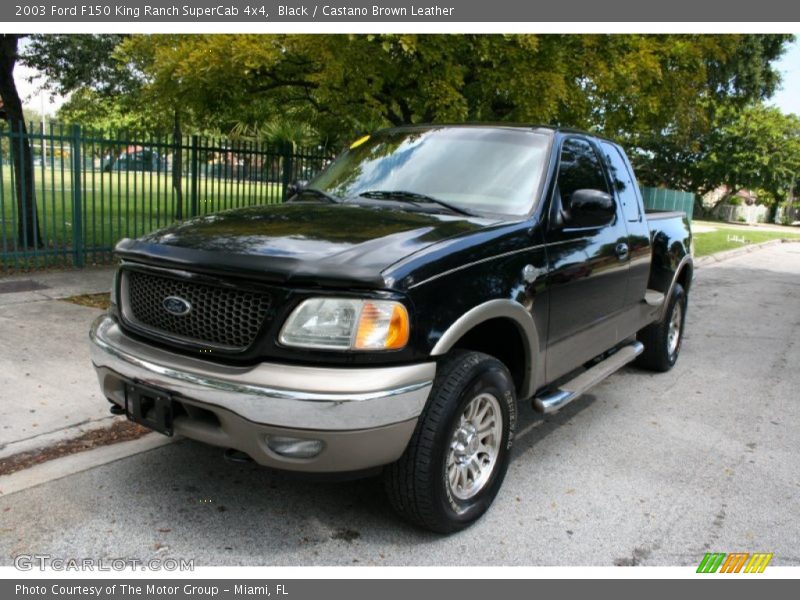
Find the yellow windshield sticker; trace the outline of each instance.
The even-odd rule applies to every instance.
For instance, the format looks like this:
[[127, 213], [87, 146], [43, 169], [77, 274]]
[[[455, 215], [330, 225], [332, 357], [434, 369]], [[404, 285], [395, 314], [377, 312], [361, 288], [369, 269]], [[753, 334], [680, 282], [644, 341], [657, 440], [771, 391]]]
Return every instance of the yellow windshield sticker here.
[[366, 142], [370, 137], [370, 135], [365, 135], [354, 142], [350, 145], [350, 149], [354, 149]]

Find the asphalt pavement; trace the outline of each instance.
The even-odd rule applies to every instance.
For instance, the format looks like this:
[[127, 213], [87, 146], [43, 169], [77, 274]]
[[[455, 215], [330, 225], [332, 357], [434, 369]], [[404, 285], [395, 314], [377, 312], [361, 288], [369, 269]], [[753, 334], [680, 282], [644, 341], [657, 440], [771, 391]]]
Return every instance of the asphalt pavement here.
[[446, 538], [410, 527], [392, 515], [377, 479], [338, 483], [311, 481], [253, 466], [226, 463], [219, 449], [183, 440], [0, 498], [0, 564], [7, 565], [20, 553], [65, 557], [190, 558], [198, 565], [697, 565], [706, 552], [774, 552], [773, 565], [800, 565], [800, 287], [800, 244], [779, 244], [699, 268], [692, 288], [684, 345], [678, 365], [668, 374], [654, 374], [631, 368], [624, 369], [557, 414], [543, 417], [524, 404], [513, 459], [504, 485], [490, 512], [472, 528]]

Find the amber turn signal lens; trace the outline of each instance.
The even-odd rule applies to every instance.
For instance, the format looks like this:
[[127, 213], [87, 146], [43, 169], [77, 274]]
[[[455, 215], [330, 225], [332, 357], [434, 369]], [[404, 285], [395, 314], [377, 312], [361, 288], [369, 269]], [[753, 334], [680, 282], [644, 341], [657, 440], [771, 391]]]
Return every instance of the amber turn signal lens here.
[[407, 344], [409, 337], [409, 320], [406, 308], [401, 303], [385, 301], [366, 301], [362, 307], [355, 342], [355, 349], [397, 349], [402, 348]]
[[385, 346], [388, 349], [398, 349], [403, 347], [407, 344], [409, 337], [409, 323], [408, 314], [404, 306], [399, 304], [395, 304], [393, 310]]

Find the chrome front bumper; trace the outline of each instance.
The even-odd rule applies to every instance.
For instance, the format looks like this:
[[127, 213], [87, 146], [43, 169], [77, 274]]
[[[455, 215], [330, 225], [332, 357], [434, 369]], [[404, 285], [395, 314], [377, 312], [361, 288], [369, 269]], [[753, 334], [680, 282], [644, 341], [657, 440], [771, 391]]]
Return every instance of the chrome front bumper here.
[[[212, 444], [231, 447], [247, 452], [262, 464], [301, 470], [337, 471], [354, 470], [391, 462], [402, 454], [430, 392], [435, 374], [434, 362], [394, 367], [355, 368], [325, 368], [263, 363], [248, 367], [229, 366], [176, 354], [143, 343], [124, 334], [114, 318], [105, 315], [95, 320], [90, 333], [92, 358], [104, 395], [119, 406], [124, 406], [126, 379], [168, 391], [188, 407], [188, 416], [175, 421], [175, 432]], [[263, 443], [249, 438], [288, 433], [325, 440], [326, 450], [319, 458], [303, 461], [275, 456], [266, 449]], [[212, 414], [214, 418], [189, 418], [204, 411]], [[354, 451], [365, 455], [345, 460]]]

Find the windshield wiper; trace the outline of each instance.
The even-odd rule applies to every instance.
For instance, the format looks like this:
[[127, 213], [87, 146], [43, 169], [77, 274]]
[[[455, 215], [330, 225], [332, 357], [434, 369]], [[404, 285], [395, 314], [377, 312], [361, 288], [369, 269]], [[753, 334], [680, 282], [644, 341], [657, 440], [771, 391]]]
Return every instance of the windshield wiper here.
[[436, 198], [427, 195], [409, 191], [401, 190], [369, 190], [359, 194], [358, 196], [373, 199], [381, 199], [396, 200], [402, 202], [408, 202], [418, 204], [435, 204], [448, 210], [455, 213], [467, 216], [474, 216], [474, 214], [462, 208]]
[[299, 198], [305, 195], [325, 200], [331, 203], [339, 203], [342, 201], [337, 197], [322, 190], [315, 188], [305, 187], [298, 191], [295, 195], [296, 198]]

